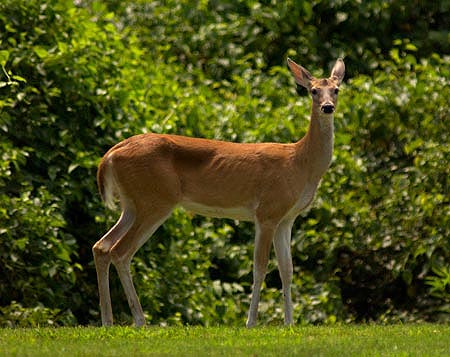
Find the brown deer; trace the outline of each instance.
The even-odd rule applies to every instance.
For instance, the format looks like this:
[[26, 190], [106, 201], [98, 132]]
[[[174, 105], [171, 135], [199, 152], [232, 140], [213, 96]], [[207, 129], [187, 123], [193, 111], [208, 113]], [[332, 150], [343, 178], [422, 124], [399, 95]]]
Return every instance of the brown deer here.
[[109, 268], [111, 263], [116, 267], [137, 327], [145, 324], [145, 317], [133, 284], [130, 269], [131, 260], [136, 252], [168, 217], [177, 205], [196, 214], [255, 222], [255, 238], [252, 297], [246, 326], [250, 327], [256, 324], [260, 292], [265, 276], [272, 242], [277, 256], [284, 297], [285, 324], [293, 324], [293, 307], [291, 297], [291, 286], [293, 270], [290, 246], [292, 224], [297, 216], [311, 203], [322, 176], [330, 165], [333, 147], [333, 114], [336, 107], [339, 88], [344, 76], [345, 68], [342, 58], [336, 61], [329, 78], [317, 80], [304, 68], [288, 58], [288, 66], [297, 84], [306, 88], [312, 96], [312, 110], [308, 133], [297, 142], [288, 144], [270, 143], [236, 143], [172, 135], [144, 134], [131, 137], [117, 144], [106, 153], [100, 163], [97, 177], [100, 194], [107, 206], [113, 207], [115, 198], [119, 199], [122, 213], [118, 221], [93, 247], [93, 251], [97, 273], [102, 321], [103, 325], [112, 325], [113, 319], [109, 286]]

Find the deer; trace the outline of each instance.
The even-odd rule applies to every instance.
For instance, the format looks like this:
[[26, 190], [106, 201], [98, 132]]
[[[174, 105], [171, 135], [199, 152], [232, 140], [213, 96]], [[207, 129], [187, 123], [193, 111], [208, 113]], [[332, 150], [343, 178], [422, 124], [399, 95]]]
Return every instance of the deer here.
[[254, 222], [255, 234], [253, 261], [253, 283], [246, 327], [256, 326], [261, 287], [265, 279], [272, 243], [276, 254], [284, 301], [284, 324], [294, 325], [291, 291], [293, 268], [291, 252], [291, 232], [294, 221], [312, 202], [321, 179], [331, 163], [334, 140], [334, 113], [336, 108], [339, 89], [345, 75], [345, 65], [341, 58], [337, 59], [328, 78], [317, 79], [307, 70], [288, 58], [287, 63], [297, 85], [306, 88], [312, 97], [312, 108], [308, 130], [300, 140], [294, 143], [239, 143], [167, 134], [146, 133], [130, 137], [113, 146], [102, 158], [98, 168], [97, 179], [100, 195], [107, 207], [114, 208], [117, 198], [120, 203], [121, 213], [117, 222], [92, 248], [97, 275], [102, 326], [113, 325], [113, 317], [109, 285], [109, 272], [111, 263], [115, 266], [122, 285], [136, 326], [145, 326], [145, 316], [133, 283], [130, 269], [132, 258], [138, 250], [155, 232], [171, 214], [175, 207], [180, 206], [194, 214]]

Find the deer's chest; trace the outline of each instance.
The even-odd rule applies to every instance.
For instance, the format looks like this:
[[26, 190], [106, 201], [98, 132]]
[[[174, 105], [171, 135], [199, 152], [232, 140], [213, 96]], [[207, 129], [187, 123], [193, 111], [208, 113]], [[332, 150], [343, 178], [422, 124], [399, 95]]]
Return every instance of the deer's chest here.
[[306, 184], [300, 195], [294, 205], [291, 209], [288, 214], [289, 216], [294, 217], [298, 216], [302, 211], [309, 207], [313, 200], [318, 186], [318, 183], [310, 183]]

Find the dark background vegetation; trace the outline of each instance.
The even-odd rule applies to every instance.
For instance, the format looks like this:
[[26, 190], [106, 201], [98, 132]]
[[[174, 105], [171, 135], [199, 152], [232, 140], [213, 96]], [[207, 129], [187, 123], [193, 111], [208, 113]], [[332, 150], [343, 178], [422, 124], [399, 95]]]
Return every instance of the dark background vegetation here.
[[[153, 131], [245, 142], [291, 142], [299, 139], [307, 130], [311, 99], [296, 94], [294, 82], [285, 65], [288, 55], [318, 76], [326, 74], [338, 56], [346, 58], [347, 74], [335, 119], [336, 134], [333, 164], [324, 178], [312, 209], [297, 220], [293, 231], [292, 246], [295, 269], [293, 293], [297, 323], [432, 321], [450, 322], [449, 97], [449, 1], [355, 1], [259, 1], [255, 0], [143, 1], [2, 0], [0, 7], [0, 326], [98, 324], [100, 320], [91, 247], [117, 219], [118, 212], [106, 211], [97, 193], [95, 175], [100, 157], [115, 143], [134, 134]], [[135, 282], [150, 323], [242, 325], [248, 308], [251, 283], [253, 227], [249, 224], [195, 217], [179, 210], [138, 253], [132, 264]], [[261, 304], [262, 323], [282, 323], [280, 284], [275, 261], [271, 261]], [[131, 319], [124, 295], [114, 271], [112, 275], [113, 306], [117, 322], [128, 323]]]

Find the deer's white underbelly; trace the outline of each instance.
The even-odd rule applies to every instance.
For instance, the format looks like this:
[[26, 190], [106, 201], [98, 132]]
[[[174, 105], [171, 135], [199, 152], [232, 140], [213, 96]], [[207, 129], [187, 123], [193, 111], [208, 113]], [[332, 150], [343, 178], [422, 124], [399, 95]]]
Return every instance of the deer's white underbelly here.
[[182, 201], [180, 205], [185, 209], [190, 212], [201, 215], [211, 217], [236, 219], [234, 220], [253, 221], [253, 216], [252, 212], [248, 208], [242, 207], [227, 207], [225, 208], [221, 207], [209, 206], [202, 204], [190, 201]]

